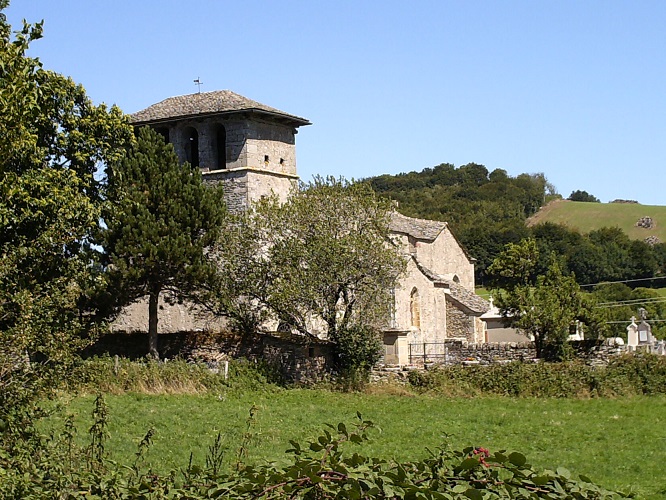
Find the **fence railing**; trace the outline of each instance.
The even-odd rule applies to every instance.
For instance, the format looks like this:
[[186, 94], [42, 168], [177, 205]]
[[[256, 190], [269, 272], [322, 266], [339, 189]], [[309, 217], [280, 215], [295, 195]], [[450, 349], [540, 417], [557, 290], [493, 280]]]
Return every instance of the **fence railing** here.
[[446, 363], [449, 361], [449, 345], [445, 343], [409, 343], [409, 364]]

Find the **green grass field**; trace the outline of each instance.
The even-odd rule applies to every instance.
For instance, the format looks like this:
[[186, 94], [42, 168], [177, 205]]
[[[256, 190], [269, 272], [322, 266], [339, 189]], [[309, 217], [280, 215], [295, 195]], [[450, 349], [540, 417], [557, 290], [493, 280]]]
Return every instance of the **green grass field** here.
[[[371, 443], [358, 451], [370, 455], [404, 460], [420, 458], [446, 440], [457, 449], [468, 445], [522, 451], [534, 465], [544, 468], [563, 466], [578, 474], [585, 474], [606, 487], [625, 489], [631, 487], [651, 498], [666, 498], [666, 424], [666, 397], [641, 397], [626, 399], [570, 399], [450, 398], [415, 395], [405, 392], [366, 394], [344, 394], [320, 390], [273, 390], [220, 395], [110, 395], [106, 398], [110, 411], [110, 458], [125, 464], [132, 463], [137, 444], [151, 426], [157, 431], [147, 459], [159, 473], [185, 466], [192, 451], [195, 463], [203, 464], [206, 449], [220, 430], [224, 436], [228, 462], [233, 464], [252, 404], [259, 408], [252, 432], [249, 461], [285, 461], [290, 439], [302, 440], [316, 436], [324, 423], [352, 422], [357, 410], [381, 427]], [[60, 427], [63, 414], [74, 413], [79, 429], [79, 439], [84, 442], [86, 429], [91, 425], [92, 396], [63, 397], [61, 417], [53, 417], [47, 425]]]
[[[528, 225], [534, 225], [544, 222], [563, 224], [584, 233], [603, 227], [619, 227], [632, 239], [642, 240], [651, 235], [657, 236], [662, 242], [666, 242], [666, 206], [655, 206], [635, 204], [573, 202], [565, 200], [556, 200], [543, 207], [538, 213], [528, 220]], [[648, 229], [634, 226], [638, 219], [645, 216], [653, 217], [655, 227]]]

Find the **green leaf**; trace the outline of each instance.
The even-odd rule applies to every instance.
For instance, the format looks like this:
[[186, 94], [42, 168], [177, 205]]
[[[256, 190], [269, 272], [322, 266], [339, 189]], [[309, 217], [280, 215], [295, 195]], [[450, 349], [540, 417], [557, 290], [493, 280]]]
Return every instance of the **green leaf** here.
[[483, 498], [483, 493], [481, 490], [475, 489], [469, 489], [464, 492], [465, 496], [471, 499], [476, 500], [482, 500]]
[[512, 452], [509, 456], [508, 458], [510, 463], [516, 466], [521, 467], [526, 464], [527, 460], [525, 456], [523, 454], [516, 452]]
[[477, 458], [471, 457], [464, 460], [463, 460], [459, 466], [460, 469], [467, 470], [472, 469], [478, 466], [480, 462]]
[[567, 469], [563, 467], [559, 467], [556, 469], [556, 473], [566, 479], [570, 479], [571, 477], [571, 472]]

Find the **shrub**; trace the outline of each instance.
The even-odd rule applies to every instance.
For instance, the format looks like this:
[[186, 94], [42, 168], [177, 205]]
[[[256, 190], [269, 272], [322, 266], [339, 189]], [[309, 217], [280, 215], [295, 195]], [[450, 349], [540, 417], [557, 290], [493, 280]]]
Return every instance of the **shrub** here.
[[587, 365], [580, 361], [553, 363], [526, 363], [518, 361], [502, 365], [468, 367], [462, 366], [438, 366], [426, 371], [411, 371], [408, 375], [408, 381], [414, 387], [422, 391], [434, 391], [451, 395], [469, 395], [484, 394], [525, 397], [562, 397], [625, 396], [643, 394], [666, 394], [666, 357], [644, 354], [637, 354], [613, 358], [607, 366], [595, 367]]
[[366, 325], [352, 325], [338, 332], [334, 346], [337, 364], [340, 370], [342, 385], [346, 388], [356, 388], [366, 382], [371, 368], [381, 359], [382, 343], [376, 330]]

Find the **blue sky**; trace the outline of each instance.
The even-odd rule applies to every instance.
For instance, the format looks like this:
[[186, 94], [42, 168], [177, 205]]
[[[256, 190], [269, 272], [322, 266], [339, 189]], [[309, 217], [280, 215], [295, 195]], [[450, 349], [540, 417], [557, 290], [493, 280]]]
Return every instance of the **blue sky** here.
[[666, 124], [666, 1], [473, 1], [307, 1], [119, 0], [102, 2], [86, 0], [14, 0], [6, 13], [16, 28], [22, 19], [45, 22], [45, 37], [33, 44], [31, 54], [40, 57], [45, 67], [67, 75], [84, 85], [94, 102], [114, 103], [130, 114], [167, 97], [197, 92], [193, 80], [200, 76], [203, 91], [229, 89], [260, 102], [309, 119], [314, 125], [302, 128], [297, 136], [298, 172], [305, 181], [315, 174], [358, 178], [416, 170], [446, 162], [461, 165], [472, 161], [512, 174], [543, 172], [565, 198], [575, 189], [587, 190], [605, 202], [616, 198], [635, 199], [644, 204], [665, 205]]

